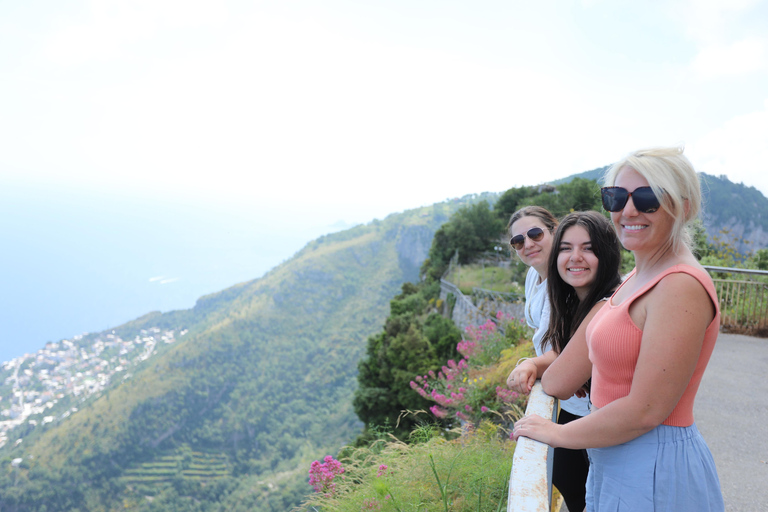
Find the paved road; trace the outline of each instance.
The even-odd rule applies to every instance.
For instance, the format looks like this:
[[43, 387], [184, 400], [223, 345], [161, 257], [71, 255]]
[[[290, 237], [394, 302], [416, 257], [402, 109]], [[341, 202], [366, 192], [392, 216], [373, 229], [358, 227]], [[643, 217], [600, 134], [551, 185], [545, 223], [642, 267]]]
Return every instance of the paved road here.
[[695, 421], [713, 453], [720, 480], [727, 512], [763, 512], [768, 510], [768, 339], [763, 339], [720, 333], [712, 358], [703, 377], [694, 408]]

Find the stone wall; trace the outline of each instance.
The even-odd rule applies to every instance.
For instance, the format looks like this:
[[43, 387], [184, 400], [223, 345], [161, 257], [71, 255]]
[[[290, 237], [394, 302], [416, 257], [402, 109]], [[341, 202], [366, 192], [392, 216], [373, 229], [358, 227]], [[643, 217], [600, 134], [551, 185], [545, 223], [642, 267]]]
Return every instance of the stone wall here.
[[[467, 326], [475, 326], [484, 324], [489, 319], [495, 319], [497, 311], [502, 311], [505, 315], [517, 318], [524, 318], [524, 303], [520, 301], [512, 302], [501, 300], [501, 297], [485, 297], [474, 303], [471, 297], [464, 295], [454, 284], [442, 279], [440, 297], [443, 302], [444, 314], [449, 315], [453, 321], [463, 332]], [[451, 311], [448, 299], [449, 293], [455, 297], [455, 303]]]

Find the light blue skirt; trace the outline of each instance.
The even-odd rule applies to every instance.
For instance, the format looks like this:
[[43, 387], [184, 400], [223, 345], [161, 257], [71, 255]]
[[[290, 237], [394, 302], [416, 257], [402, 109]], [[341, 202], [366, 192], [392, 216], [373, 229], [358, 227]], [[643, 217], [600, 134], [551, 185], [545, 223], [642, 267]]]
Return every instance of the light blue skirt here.
[[590, 464], [586, 496], [587, 512], [677, 512], [686, 511], [707, 512], [724, 511], [724, 505], [719, 481], [711, 452], [694, 424], [689, 427], [678, 427], [662, 425], [635, 439], [623, 444], [606, 448], [588, 449]]

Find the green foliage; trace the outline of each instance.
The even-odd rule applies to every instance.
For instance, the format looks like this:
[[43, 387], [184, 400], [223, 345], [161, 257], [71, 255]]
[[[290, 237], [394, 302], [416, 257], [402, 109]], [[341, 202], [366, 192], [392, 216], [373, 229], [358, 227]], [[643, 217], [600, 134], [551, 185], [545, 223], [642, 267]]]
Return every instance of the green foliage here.
[[474, 287], [497, 292], [517, 294], [522, 298], [524, 294], [524, 282], [529, 267], [523, 263], [520, 259], [516, 257], [503, 266], [495, 266], [491, 263], [476, 263], [454, 267], [445, 275], [445, 279], [454, 284], [466, 295], [472, 295]]
[[750, 268], [755, 268], [761, 270], [768, 270], [768, 249], [763, 248], [758, 250], [752, 255], [750, 263], [751, 263]]
[[384, 425], [396, 425], [392, 433], [403, 439], [415, 424], [412, 417], [401, 418], [403, 411], [423, 409], [427, 405], [426, 401], [411, 392], [409, 384], [415, 375], [439, 368], [440, 362], [456, 355], [456, 343], [461, 339], [461, 334], [451, 321], [434, 312], [430, 314], [427, 310], [428, 301], [425, 296], [434, 293], [434, 286], [424, 283], [420, 285], [406, 283], [397, 297], [391, 301], [391, 313], [385, 324], [382, 332], [369, 338], [365, 357], [358, 364], [358, 385], [353, 401], [355, 412], [368, 429]]
[[463, 208], [456, 212], [449, 222], [440, 227], [435, 234], [427, 260], [421, 270], [431, 279], [439, 280], [447, 268], [452, 257], [458, 252], [458, 263], [463, 264], [469, 263], [480, 254], [493, 249], [499, 242], [499, 236], [505, 228], [505, 223], [493, 213], [488, 202], [484, 201]]
[[691, 226], [691, 234], [693, 241], [693, 245], [692, 249], [694, 254], [699, 260], [708, 254], [709, 250], [709, 245], [707, 239], [707, 232], [701, 219], [696, 219]]
[[448, 356], [455, 355], [457, 345], [461, 340], [461, 333], [451, 320], [440, 315], [434, 313], [427, 316], [423, 328], [423, 333], [435, 349], [435, 353], [439, 356]]
[[509, 189], [503, 193], [494, 206], [494, 210], [496, 214], [503, 223], [505, 228], [513, 213], [525, 204], [526, 199], [537, 194], [536, 187], [524, 186]]
[[517, 345], [531, 339], [532, 331], [523, 320], [508, 317], [499, 311], [497, 319], [500, 325], [489, 319], [484, 325], [467, 327], [464, 339], [456, 346], [463, 358], [457, 362], [451, 359], [439, 371], [416, 375], [410, 385], [414, 392], [425, 399], [435, 402], [429, 409], [434, 416], [450, 423], [460, 420], [478, 424], [483, 420], [508, 422], [520, 414], [525, 398], [506, 388], [506, 371], [498, 371], [498, 366], [503, 354], [513, 352]]
[[556, 187], [544, 187], [540, 194], [529, 197], [521, 203], [528, 205], [537, 205], [546, 208], [557, 217], [561, 217], [573, 211], [581, 211], [592, 210], [601, 211], [600, 187], [595, 180], [580, 178], [575, 178], [569, 182], [561, 184]]
[[620, 271], [621, 275], [627, 275], [630, 271], [634, 269], [635, 265], [635, 261], [634, 254], [630, 251], [626, 250], [622, 248], [621, 253], [621, 262]]
[[501, 440], [493, 427], [480, 426], [477, 430], [454, 441], [447, 441], [441, 437], [431, 437], [420, 434], [414, 436], [427, 441], [408, 445], [393, 441], [382, 447], [362, 447], [341, 460], [345, 470], [344, 479], [336, 481], [335, 493], [314, 494], [302, 505], [301, 510], [332, 510], [340, 512], [379, 511], [383, 512], [420, 510], [464, 512], [497, 512], [505, 509], [514, 443], [508, 440]]
[[701, 264], [706, 265], [728, 267], [740, 267], [744, 268], [744, 264], [749, 264], [749, 259], [752, 253], [742, 254], [738, 247], [750, 246], [749, 242], [734, 234], [729, 229], [721, 229], [717, 234], [710, 236], [710, 240], [705, 251], [703, 249], [704, 256], [700, 258]]

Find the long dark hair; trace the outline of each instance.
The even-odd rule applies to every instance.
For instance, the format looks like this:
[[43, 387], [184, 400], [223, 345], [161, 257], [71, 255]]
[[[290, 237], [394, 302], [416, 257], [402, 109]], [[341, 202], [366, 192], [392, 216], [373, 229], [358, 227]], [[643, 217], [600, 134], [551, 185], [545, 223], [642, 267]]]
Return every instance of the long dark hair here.
[[[591, 309], [599, 300], [612, 294], [621, 281], [620, 273], [621, 255], [620, 243], [610, 221], [600, 213], [593, 211], [571, 213], [562, 219], [555, 233], [548, 263], [547, 289], [551, 308], [549, 327], [541, 342], [542, 350], [548, 342], [558, 355], [565, 347]], [[563, 235], [570, 228], [577, 225], [583, 227], [589, 234], [592, 250], [599, 262], [596, 276], [588, 293], [584, 300], [580, 302], [574, 288], [563, 280], [558, 271], [557, 260]]]

